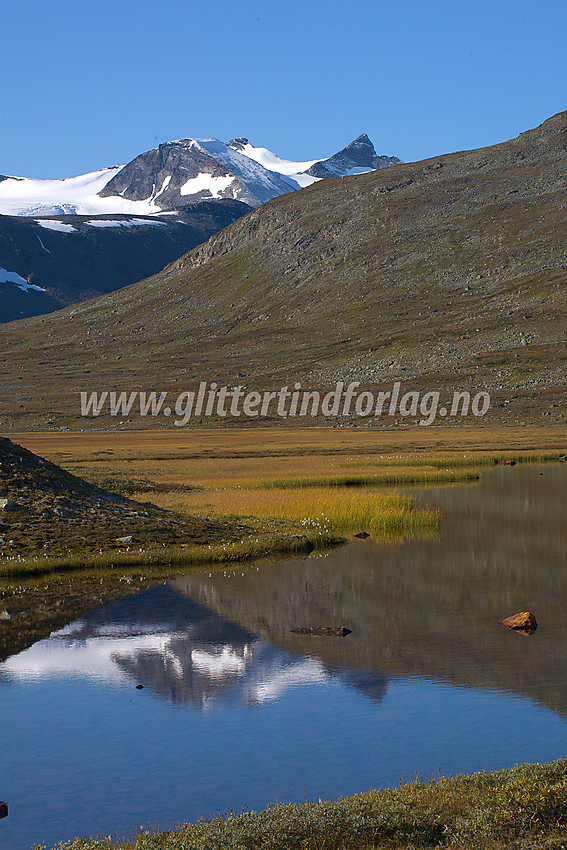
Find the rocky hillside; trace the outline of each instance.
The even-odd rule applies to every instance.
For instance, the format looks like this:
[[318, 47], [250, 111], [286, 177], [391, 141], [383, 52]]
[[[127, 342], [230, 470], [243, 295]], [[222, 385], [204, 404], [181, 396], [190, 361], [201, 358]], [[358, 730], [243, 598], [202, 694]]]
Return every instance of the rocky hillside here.
[[299, 381], [312, 388], [333, 386], [338, 379], [377, 385], [399, 380], [414, 388], [488, 390], [498, 402], [489, 415], [507, 422], [559, 422], [567, 412], [565, 393], [567, 325], [566, 283], [567, 113], [558, 114], [537, 128], [501, 145], [391, 167], [358, 176], [326, 180], [276, 199], [250, 213], [154, 277], [76, 308], [0, 329], [1, 416], [6, 423], [44, 423], [47, 416], [77, 416], [79, 390], [157, 388], [174, 392], [193, 388], [201, 380], [263, 388]]
[[204, 519], [179, 516], [146, 503], [138, 503], [89, 484], [5, 438], [0, 439], [0, 559], [12, 559], [32, 553], [39, 556], [64, 554], [75, 551], [84, 554], [108, 549], [151, 548], [184, 543], [211, 543], [230, 535], [230, 530]]

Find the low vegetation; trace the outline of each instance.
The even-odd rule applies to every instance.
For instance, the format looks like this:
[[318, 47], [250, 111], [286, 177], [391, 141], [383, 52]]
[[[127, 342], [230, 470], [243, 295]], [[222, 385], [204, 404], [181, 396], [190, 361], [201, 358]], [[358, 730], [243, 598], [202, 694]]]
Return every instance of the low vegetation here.
[[187, 512], [197, 516], [214, 516], [235, 514], [242, 518], [274, 518], [294, 521], [309, 537], [348, 536], [364, 531], [381, 540], [430, 532], [439, 529], [440, 519], [438, 512], [418, 509], [411, 498], [399, 496], [396, 492], [354, 491], [350, 487], [307, 486], [300, 480], [296, 486], [241, 489], [206, 490], [180, 496], [176, 493], [156, 499], [160, 506]]
[[176, 830], [157, 834], [143, 833], [131, 840], [93, 839], [80, 838], [57, 846], [57, 850], [199, 850], [370, 850], [374, 848], [537, 848], [562, 848], [567, 842], [567, 758], [546, 764], [533, 764], [490, 772], [481, 772], [425, 782], [418, 779], [393, 789], [375, 790], [336, 801], [316, 803], [270, 805], [264, 811], [233, 814], [194, 824], [181, 824]]

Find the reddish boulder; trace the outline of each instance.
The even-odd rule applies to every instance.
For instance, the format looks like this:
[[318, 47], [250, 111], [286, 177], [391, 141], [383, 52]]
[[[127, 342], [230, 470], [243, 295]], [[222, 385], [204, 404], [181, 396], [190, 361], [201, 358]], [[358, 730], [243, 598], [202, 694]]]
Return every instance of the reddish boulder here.
[[519, 632], [523, 634], [532, 634], [537, 629], [538, 624], [534, 615], [529, 612], [521, 612], [506, 618], [498, 624]]

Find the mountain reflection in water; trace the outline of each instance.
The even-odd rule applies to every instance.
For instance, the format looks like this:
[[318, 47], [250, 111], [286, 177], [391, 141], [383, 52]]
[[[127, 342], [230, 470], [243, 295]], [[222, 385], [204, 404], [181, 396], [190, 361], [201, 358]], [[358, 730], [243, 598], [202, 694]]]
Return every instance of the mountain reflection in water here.
[[86, 679], [109, 683], [141, 683], [156, 694], [178, 705], [186, 704], [201, 710], [218, 703], [258, 705], [281, 696], [285, 691], [298, 685], [322, 684], [338, 677], [378, 702], [386, 691], [386, 678], [373, 671], [340, 671], [307, 654], [299, 656], [274, 645], [190, 600], [183, 592], [167, 583], [141, 594], [116, 601], [74, 622], [5, 662], [0, 668], [0, 683], [60, 678]]

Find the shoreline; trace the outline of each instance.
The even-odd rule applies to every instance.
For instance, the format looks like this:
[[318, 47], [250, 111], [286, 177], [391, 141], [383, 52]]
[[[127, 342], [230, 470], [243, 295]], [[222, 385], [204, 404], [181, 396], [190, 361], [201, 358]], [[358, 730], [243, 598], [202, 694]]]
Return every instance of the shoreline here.
[[556, 850], [565, 846], [567, 835], [564, 813], [567, 808], [567, 757], [550, 762], [519, 765], [489, 772], [481, 771], [449, 778], [439, 777], [428, 782], [419, 779], [388, 789], [372, 790], [333, 801], [297, 804], [277, 803], [257, 812], [232, 813], [193, 824], [181, 823], [176, 829], [161, 833], [141, 832], [135, 838], [111, 839], [80, 838], [57, 844], [52, 850], [195, 850], [356, 850], [428, 848], [482, 848], [488, 850], [535, 850], [541, 848]]

